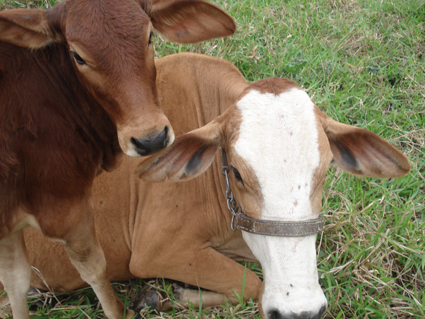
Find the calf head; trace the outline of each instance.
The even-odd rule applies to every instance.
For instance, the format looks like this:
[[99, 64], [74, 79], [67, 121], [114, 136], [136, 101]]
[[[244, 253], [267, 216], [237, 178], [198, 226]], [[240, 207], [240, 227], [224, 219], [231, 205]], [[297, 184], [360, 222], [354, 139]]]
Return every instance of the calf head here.
[[173, 143], [174, 134], [169, 122], [159, 107], [155, 82], [156, 74], [152, 41], [152, 29], [156, 28], [171, 40], [184, 43], [191, 43], [233, 34], [236, 28], [235, 24], [231, 17], [218, 8], [202, 0], [169, 0], [165, 1], [133, 0], [66, 0], [57, 4], [50, 10], [27, 10], [19, 9], [0, 12], [0, 40], [18, 46], [35, 50], [56, 43], [60, 43], [66, 46], [76, 74], [83, 86], [107, 112], [117, 127], [119, 144], [125, 154], [132, 156], [146, 155]]
[[[206, 170], [211, 163], [218, 148], [222, 147], [227, 151], [229, 164], [232, 170], [230, 184], [236, 200], [246, 215], [256, 219], [282, 221], [301, 221], [315, 219], [320, 215], [322, 190], [329, 163], [333, 161], [344, 170], [353, 174], [378, 177], [397, 177], [406, 174], [411, 167], [405, 156], [384, 140], [369, 131], [336, 122], [321, 112], [304, 91], [288, 80], [274, 78], [256, 82], [249, 86], [234, 105], [208, 125], [182, 136], [170, 147], [142, 163], [135, 172], [144, 180], [183, 180], [193, 178]], [[263, 292], [260, 298], [261, 310], [265, 318], [320, 318], [326, 308], [327, 302], [318, 280], [315, 245], [316, 236], [294, 237], [274, 237], [243, 232], [243, 238], [262, 265], [264, 277]]]

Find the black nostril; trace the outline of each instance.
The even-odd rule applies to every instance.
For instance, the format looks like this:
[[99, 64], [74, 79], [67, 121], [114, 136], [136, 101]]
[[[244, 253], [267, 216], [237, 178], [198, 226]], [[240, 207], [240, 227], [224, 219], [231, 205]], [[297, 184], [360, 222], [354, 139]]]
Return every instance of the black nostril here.
[[268, 312], [268, 319], [320, 319], [325, 311], [326, 311], [326, 306], [323, 306], [318, 313], [313, 313], [309, 311], [304, 311], [299, 313], [295, 313], [291, 312], [292, 313], [281, 314], [278, 309], [274, 309]]
[[139, 139], [131, 138], [131, 142], [135, 147], [136, 150], [139, 155], [144, 156], [149, 155], [161, 149], [165, 148], [168, 144], [169, 139], [168, 138], [168, 127], [165, 127], [163, 131], [160, 134], [153, 138], [143, 139]]
[[275, 309], [270, 311], [269, 311], [268, 315], [268, 319], [279, 319], [283, 318], [279, 311]]

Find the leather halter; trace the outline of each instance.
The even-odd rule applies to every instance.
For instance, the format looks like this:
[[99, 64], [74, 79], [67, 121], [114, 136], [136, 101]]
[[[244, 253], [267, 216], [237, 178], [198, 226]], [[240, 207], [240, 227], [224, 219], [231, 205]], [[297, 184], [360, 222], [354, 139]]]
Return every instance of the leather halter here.
[[226, 187], [226, 196], [228, 208], [232, 214], [231, 228], [234, 232], [238, 229], [248, 232], [258, 234], [271, 236], [288, 237], [302, 237], [310, 235], [314, 235], [323, 231], [324, 227], [324, 219], [320, 214], [317, 219], [301, 221], [275, 221], [254, 219], [243, 213], [241, 208], [235, 201], [229, 184], [228, 175], [230, 168], [228, 165], [227, 156], [223, 147], [222, 149], [222, 172], [225, 177]]

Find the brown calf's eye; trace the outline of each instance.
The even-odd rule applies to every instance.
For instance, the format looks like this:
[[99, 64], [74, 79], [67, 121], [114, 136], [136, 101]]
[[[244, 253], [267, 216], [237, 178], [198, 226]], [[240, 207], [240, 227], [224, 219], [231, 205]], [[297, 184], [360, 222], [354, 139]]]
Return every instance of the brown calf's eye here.
[[82, 57], [78, 55], [75, 51], [71, 51], [71, 55], [75, 60], [78, 64], [83, 65], [87, 65], [87, 63], [83, 60], [85, 59], [80, 58]]

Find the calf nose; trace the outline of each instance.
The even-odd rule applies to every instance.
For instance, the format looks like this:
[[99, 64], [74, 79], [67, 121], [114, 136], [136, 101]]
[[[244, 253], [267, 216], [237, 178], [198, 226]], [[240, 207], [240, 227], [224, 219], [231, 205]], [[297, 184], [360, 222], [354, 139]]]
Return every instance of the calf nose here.
[[163, 131], [160, 134], [153, 138], [145, 139], [136, 139], [132, 137], [130, 142], [134, 145], [136, 150], [139, 155], [144, 156], [149, 155], [157, 151], [166, 147], [168, 143], [169, 139], [168, 134], [168, 127], [165, 127]]
[[297, 314], [295, 313], [285, 314], [281, 314], [278, 309], [277, 311], [276, 309], [269, 311], [268, 315], [268, 319], [320, 319], [326, 310], [326, 306], [323, 306], [319, 311], [318, 313], [314, 313], [305, 311]]

